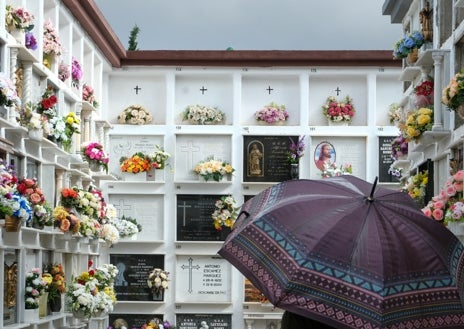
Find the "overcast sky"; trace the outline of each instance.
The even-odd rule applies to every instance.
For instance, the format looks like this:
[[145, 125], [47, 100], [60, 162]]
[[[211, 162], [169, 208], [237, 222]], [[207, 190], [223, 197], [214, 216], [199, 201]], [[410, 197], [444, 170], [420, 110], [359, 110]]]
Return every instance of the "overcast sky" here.
[[100, 9], [127, 50], [130, 32], [135, 25], [139, 26], [138, 46], [139, 50], [224, 50], [230, 47], [237, 50], [391, 50], [395, 42], [402, 37], [402, 24], [392, 24], [389, 16], [382, 15], [383, 0], [203, 0], [95, 0]]

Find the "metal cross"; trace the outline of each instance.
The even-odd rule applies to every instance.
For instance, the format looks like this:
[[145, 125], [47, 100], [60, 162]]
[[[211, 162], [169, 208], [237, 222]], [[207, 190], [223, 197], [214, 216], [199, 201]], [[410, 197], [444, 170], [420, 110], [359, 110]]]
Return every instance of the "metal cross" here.
[[143, 88], [140, 88], [137, 84], [136, 87], [134, 89], [136, 92], [137, 95], [139, 93], [137, 92]]
[[270, 95], [272, 90], [273, 90], [269, 85], [268, 88], [265, 90], [267, 90]]
[[337, 92], [337, 97], [341, 91], [342, 90], [338, 87], [334, 90]]
[[207, 92], [207, 90], [203, 85], [202, 88], [200, 90], [202, 93], [203, 95], [206, 90]]
[[192, 285], [192, 270], [195, 269], [199, 270], [200, 269], [200, 265], [196, 265], [194, 266], [192, 265], [193, 261], [194, 260], [190, 257], [188, 260], [189, 264], [187, 265], [181, 265], [181, 268], [184, 269], [188, 269], [189, 271], [189, 287], [188, 292], [191, 293], [193, 292]]

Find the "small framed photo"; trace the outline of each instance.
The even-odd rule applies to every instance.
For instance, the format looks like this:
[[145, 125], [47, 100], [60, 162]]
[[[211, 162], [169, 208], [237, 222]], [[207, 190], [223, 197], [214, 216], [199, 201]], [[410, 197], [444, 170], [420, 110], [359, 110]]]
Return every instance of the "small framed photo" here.
[[334, 147], [331, 143], [327, 141], [323, 141], [316, 146], [314, 153], [314, 161], [316, 166], [319, 170], [324, 171], [325, 166], [330, 166], [334, 163], [336, 162], [336, 152]]

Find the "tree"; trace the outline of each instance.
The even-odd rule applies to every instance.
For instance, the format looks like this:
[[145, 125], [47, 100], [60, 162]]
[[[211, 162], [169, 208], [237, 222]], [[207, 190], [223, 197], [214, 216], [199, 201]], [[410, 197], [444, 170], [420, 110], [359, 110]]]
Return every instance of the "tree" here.
[[135, 24], [130, 33], [129, 44], [128, 49], [129, 51], [133, 51], [138, 50], [138, 45], [137, 38], [140, 31], [140, 28]]

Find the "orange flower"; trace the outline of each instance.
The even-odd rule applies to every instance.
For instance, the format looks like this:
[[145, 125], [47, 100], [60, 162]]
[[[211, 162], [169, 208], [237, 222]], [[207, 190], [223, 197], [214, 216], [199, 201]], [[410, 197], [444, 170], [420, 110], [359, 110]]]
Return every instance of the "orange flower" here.
[[69, 220], [68, 219], [64, 219], [60, 221], [60, 227], [59, 227], [62, 232], [68, 232], [71, 224]]

